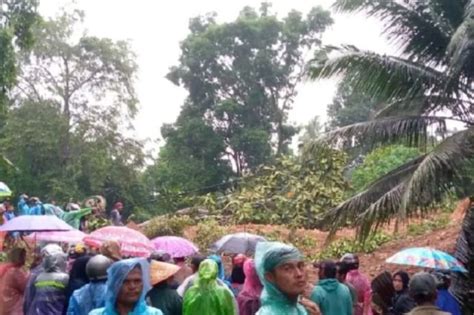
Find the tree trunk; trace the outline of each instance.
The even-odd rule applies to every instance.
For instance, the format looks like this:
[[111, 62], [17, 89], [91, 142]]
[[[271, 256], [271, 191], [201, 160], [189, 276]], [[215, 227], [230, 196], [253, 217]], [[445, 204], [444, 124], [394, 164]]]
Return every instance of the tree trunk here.
[[456, 246], [455, 256], [459, 261], [463, 263], [468, 272], [469, 273], [452, 273], [452, 285], [450, 289], [453, 294], [468, 311], [468, 314], [474, 314], [474, 203], [472, 203], [473, 198], [471, 196], [471, 204], [465, 215], [462, 226], [462, 229], [458, 238]]
[[69, 68], [67, 59], [64, 59], [65, 73], [65, 88], [63, 98], [64, 103], [63, 106], [63, 113], [65, 121], [64, 131], [61, 138], [61, 155], [62, 165], [65, 166], [70, 158], [70, 128], [71, 122], [70, 99], [70, 86], [69, 82], [70, 78]]

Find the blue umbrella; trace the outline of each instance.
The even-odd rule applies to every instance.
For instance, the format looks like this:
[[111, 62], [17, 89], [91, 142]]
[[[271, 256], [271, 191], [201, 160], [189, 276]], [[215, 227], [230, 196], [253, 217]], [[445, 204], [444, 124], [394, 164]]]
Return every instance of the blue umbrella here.
[[457, 272], [467, 272], [463, 265], [454, 257], [442, 251], [427, 247], [416, 247], [405, 249], [397, 253], [386, 260], [387, 263], [415, 266], [420, 267], [441, 270], [445, 270]]

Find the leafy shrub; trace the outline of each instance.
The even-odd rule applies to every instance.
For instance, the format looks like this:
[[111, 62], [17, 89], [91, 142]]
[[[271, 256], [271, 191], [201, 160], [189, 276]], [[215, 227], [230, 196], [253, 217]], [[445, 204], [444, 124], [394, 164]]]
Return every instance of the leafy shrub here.
[[203, 221], [198, 224], [196, 230], [196, 234], [193, 240], [196, 245], [197, 245], [203, 253], [215, 242], [223, 236], [227, 234], [226, 232], [226, 228], [222, 226], [219, 222], [213, 219]]
[[412, 148], [401, 145], [391, 145], [377, 148], [368, 154], [365, 158], [363, 163], [353, 171], [351, 181], [353, 188], [357, 191], [361, 191], [380, 177], [386, 174], [397, 167], [414, 158], [420, 155], [418, 148]]
[[234, 223], [241, 224], [253, 223], [258, 224], [288, 224], [292, 227], [314, 228], [317, 223], [316, 219], [318, 215], [340, 203], [343, 199], [344, 191], [348, 186], [343, 176], [343, 170], [345, 163], [345, 154], [341, 151], [335, 150], [325, 146], [314, 147], [310, 159], [303, 160], [299, 157], [285, 156], [277, 159], [273, 164], [260, 167], [256, 172], [244, 178], [238, 188], [233, 192], [225, 196], [216, 197], [215, 200], [206, 199], [206, 205], [218, 208], [219, 213], [232, 216]]
[[374, 251], [384, 244], [391, 240], [389, 236], [383, 233], [378, 233], [363, 242], [361, 242], [358, 240], [344, 238], [336, 241], [332, 243], [315, 256], [314, 258], [318, 260], [320, 259], [339, 258], [346, 253], [370, 253]]
[[163, 217], [158, 217], [151, 220], [145, 225], [144, 229], [144, 233], [147, 237], [151, 239], [160, 236], [167, 236], [171, 235], [178, 236], [183, 236], [183, 233], [186, 227], [190, 226], [195, 224], [194, 220], [188, 216], [161, 216]]
[[450, 218], [448, 214], [444, 214], [442, 215], [437, 217], [433, 219], [425, 220], [421, 223], [413, 224], [408, 225], [407, 230], [408, 235], [415, 236], [421, 235], [440, 229], [444, 228], [449, 225], [450, 221]]
[[88, 217], [87, 221], [87, 225], [89, 232], [92, 232], [100, 228], [110, 225], [110, 224], [109, 220], [103, 217], [97, 216], [92, 216], [92, 215]]

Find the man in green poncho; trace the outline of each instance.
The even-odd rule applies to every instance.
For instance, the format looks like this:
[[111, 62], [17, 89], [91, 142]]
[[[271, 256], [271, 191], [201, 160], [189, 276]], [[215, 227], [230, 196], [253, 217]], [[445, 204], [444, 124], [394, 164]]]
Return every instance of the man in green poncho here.
[[59, 207], [55, 205], [51, 204], [44, 204], [43, 206], [46, 215], [54, 215], [56, 216], [76, 229], [80, 229], [80, 221], [82, 217], [88, 215], [92, 212], [92, 208], [77, 209], [69, 211], [64, 211]]
[[[307, 285], [307, 277], [305, 269], [305, 265], [302, 255], [295, 247], [277, 242], [261, 242], [257, 244], [255, 259], [257, 272], [264, 287], [261, 297], [261, 307], [256, 315], [296, 315], [319, 314], [319, 311], [315, 305], [306, 299], [302, 302], [301, 296]], [[299, 303], [304, 303], [304, 306]]]
[[232, 294], [225, 288], [217, 284], [218, 267], [216, 262], [210, 259], [205, 259], [200, 265], [197, 279], [192, 287], [186, 291], [183, 304], [183, 315], [237, 315], [234, 306]]

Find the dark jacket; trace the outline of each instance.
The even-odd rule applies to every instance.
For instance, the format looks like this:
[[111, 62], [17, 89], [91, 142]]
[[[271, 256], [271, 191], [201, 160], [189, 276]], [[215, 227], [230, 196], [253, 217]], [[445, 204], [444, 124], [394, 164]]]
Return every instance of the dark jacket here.
[[403, 290], [403, 291], [396, 293], [392, 300], [392, 307], [389, 312], [390, 315], [403, 315], [411, 311], [416, 305], [414, 301], [409, 295], [407, 290]]
[[152, 306], [161, 310], [164, 315], [182, 315], [182, 299], [180, 295], [165, 282], [156, 285], [149, 291], [148, 296], [150, 300]]

